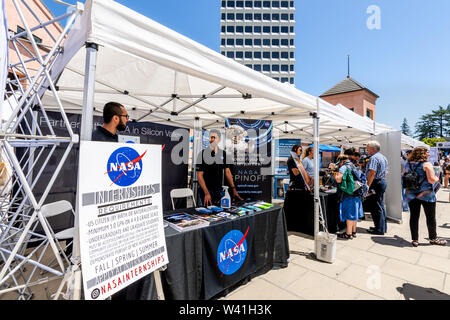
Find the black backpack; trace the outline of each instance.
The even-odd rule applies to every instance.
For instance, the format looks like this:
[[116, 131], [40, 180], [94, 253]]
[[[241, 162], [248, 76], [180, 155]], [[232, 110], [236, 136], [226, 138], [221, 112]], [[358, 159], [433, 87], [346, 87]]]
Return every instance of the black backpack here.
[[416, 171], [416, 169], [420, 163], [416, 164], [412, 170], [411, 169], [411, 163], [408, 162], [410, 169], [411, 170], [409, 170], [403, 174], [402, 179], [403, 188], [406, 190], [416, 191], [420, 190], [421, 184], [422, 182], [419, 175]]

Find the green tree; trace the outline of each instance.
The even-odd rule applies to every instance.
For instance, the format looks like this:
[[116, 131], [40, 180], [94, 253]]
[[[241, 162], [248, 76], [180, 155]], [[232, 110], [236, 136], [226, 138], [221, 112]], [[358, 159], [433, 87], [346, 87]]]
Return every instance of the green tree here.
[[406, 118], [405, 117], [401, 126], [401, 132], [406, 135], [410, 136], [411, 135], [410, 128], [409, 126]]
[[447, 141], [443, 138], [426, 138], [421, 141], [423, 142], [431, 147], [436, 147], [437, 142], [443, 142]]
[[432, 112], [428, 114], [423, 115], [420, 119], [420, 121], [416, 123], [415, 128], [415, 136], [421, 140], [428, 138], [435, 138], [439, 137], [441, 138], [450, 135], [450, 105], [448, 105], [446, 109], [441, 106], [436, 110], [432, 110]]
[[432, 115], [430, 114], [426, 114], [421, 117], [419, 122], [415, 124], [415, 136], [420, 140], [422, 140], [426, 138], [433, 138], [438, 136], [439, 132], [438, 128], [437, 128], [432, 119]]
[[430, 118], [433, 122], [437, 128], [439, 135], [437, 136], [441, 137], [441, 138], [450, 133], [449, 122], [450, 124], [450, 105], [446, 107], [448, 108], [444, 108], [440, 105], [438, 110], [433, 110]]

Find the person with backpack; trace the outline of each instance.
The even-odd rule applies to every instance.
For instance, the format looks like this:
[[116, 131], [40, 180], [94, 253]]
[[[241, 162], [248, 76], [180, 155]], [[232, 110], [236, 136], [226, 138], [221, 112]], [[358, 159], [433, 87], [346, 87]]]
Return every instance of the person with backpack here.
[[418, 236], [419, 220], [421, 207], [423, 207], [426, 218], [430, 244], [435, 245], [446, 245], [446, 241], [437, 238], [436, 227], [436, 196], [435, 192], [440, 186], [438, 177], [436, 177], [432, 164], [428, 160], [430, 153], [426, 147], [416, 147], [411, 154], [405, 167], [405, 172], [402, 178], [406, 201], [408, 202], [410, 213], [410, 227], [412, 239], [412, 244], [415, 248], [419, 245]]
[[338, 158], [339, 172], [336, 174], [335, 179], [338, 184], [338, 190], [341, 201], [341, 220], [346, 222], [346, 232], [337, 235], [339, 238], [348, 239], [352, 239], [356, 237], [356, 228], [359, 218], [364, 217], [364, 212], [362, 204], [362, 197], [366, 192], [366, 185], [363, 181], [362, 172], [356, 169], [355, 165], [350, 160], [348, 155], [340, 155]]

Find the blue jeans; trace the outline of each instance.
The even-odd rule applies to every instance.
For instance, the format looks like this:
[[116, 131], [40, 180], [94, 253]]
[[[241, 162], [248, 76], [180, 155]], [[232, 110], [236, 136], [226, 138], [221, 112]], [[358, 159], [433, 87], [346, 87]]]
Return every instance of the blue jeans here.
[[375, 198], [371, 206], [370, 211], [375, 226], [375, 230], [381, 233], [386, 233], [387, 229], [386, 212], [384, 204], [384, 194], [386, 190], [387, 185], [385, 179], [375, 179], [370, 187], [377, 193], [373, 196]]

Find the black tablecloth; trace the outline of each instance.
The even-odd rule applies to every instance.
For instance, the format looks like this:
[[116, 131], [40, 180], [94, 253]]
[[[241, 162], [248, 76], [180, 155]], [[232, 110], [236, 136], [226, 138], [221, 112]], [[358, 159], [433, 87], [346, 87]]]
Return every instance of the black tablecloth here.
[[[166, 243], [168, 252], [169, 262], [166, 270], [161, 273], [164, 294], [166, 300], [199, 300], [215, 298], [225, 294], [254, 277], [265, 273], [274, 268], [283, 268], [288, 266], [289, 249], [285, 216], [283, 208], [276, 206], [273, 208], [232, 220], [228, 219], [211, 223], [208, 227], [184, 232], [178, 232], [169, 226], [165, 228]], [[217, 266], [218, 242], [232, 230], [242, 230], [243, 235], [246, 230], [246, 250], [248, 250], [245, 262], [239, 270], [231, 275], [223, 275]], [[156, 299], [156, 291], [153, 275], [151, 274], [126, 288], [114, 296], [113, 299], [141, 300]], [[166, 215], [176, 212], [194, 213], [194, 208], [165, 212]]]
[[[314, 196], [312, 193], [304, 191], [288, 191], [285, 198], [284, 206], [288, 231], [292, 231], [304, 233], [313, 236], [314, 234]], [[337, 193], [331, 194], [320, 192], [320, 200], [323, 214], [329, 233], [334, 233], [345, 228], [345, 223], [340, 222], [339, 211], [339, 202]], [[320, 230], [322, 230], [322, 226], [320, 226]]]

